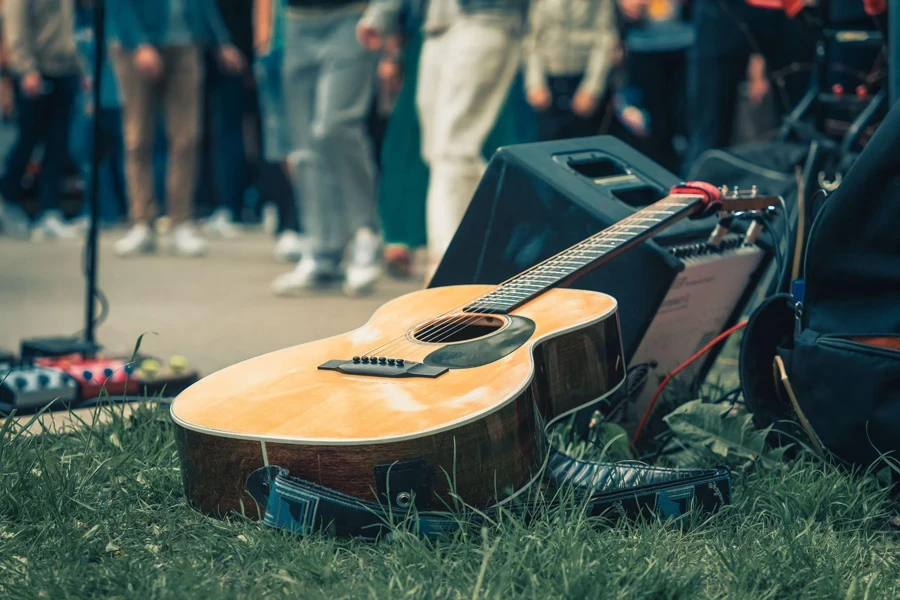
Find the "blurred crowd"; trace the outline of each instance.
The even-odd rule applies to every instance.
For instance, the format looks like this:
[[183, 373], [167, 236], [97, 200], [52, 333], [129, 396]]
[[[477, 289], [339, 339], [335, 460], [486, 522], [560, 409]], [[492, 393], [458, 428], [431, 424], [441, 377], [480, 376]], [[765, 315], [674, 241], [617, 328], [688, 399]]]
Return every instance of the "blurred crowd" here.
[[[776, 113], [790, 109], [806, 90], [815, 37], [807, 26], [783, 11], [738, 0], [107, 0], [104, 61], [96, 65], [93, 0], [2, 0], [3, 109], [15, 133], [0, 181], [2, 234], [49, 238], [76, 238], [84, 234], [89, 204], [78, 215], [64, 214], [60, 204], [69, 179], [91, 182], [92, 114], [98, 117], [102, 159], [98, 166], [101, 221], [129, 226], [115, 245], [116, 254], [125, 257], [156, 251], [157, 243], [182, 256], [202, 256], [209, 237], [233, 238], [247, 222], [265, 222], [275, 237], [275, 258], [297, 264], [273, 282], [274, 293], [286, 294], [340, 281], [349, 295], [369, 292], [385, 271], [407, 277], [417, 248], [425, 248], [426, 275], [433, 271], [450, 242], [493, 150], [506, 144], [602, 134], [615, 134], [674, 172], [684, 173], [700, 152], [732, 143], [738, 105], [766, 106]], [[91, 81], [100, 76], [100, 105], [92, 102]]]

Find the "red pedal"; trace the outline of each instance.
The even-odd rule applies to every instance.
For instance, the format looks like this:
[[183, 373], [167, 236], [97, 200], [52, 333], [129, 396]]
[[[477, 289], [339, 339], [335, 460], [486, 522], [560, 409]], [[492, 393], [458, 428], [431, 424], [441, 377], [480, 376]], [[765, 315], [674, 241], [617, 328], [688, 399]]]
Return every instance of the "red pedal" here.
[[122, 396], [128, 394], [137, 394], [140, 388], [139, 381], [130, 375], [131, 367], [126, 366], [129, 362], [124, 359], [108, 359], [102, 358], [86, 359], [80, 355], [65, 355], [67, 356], [36, 358], [35, 364], [58, 369], [69, 374], [79, 383], [81, 399], [91, 399], [99, 397], [104, 391], [110, 396]]

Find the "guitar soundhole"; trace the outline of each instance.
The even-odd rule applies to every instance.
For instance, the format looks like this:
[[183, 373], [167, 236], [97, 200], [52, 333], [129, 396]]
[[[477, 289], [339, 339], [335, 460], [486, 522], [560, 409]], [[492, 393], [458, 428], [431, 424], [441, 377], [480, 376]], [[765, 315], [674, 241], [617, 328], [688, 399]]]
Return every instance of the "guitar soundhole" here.
[[412, 337], [421, 342], [442, 344], [469, 341], [488, 336], [502, 329], [507, 323], [507, 319], [488, 315], [453, 315], [433, 320], [420, 326], [412, 332]]

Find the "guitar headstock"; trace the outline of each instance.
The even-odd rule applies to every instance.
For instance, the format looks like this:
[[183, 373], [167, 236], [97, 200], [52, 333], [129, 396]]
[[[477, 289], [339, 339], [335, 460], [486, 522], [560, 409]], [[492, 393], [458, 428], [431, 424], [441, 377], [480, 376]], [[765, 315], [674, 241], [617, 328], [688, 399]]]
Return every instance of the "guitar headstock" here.
[[677, 195], [693, 196], [702, 200], [703, 204], [694, 214], [692, 218], [701, 218], [710, 216], [717, 213], [725, 215], [741, 215], [764, 214], [773, 210], [781, 201], [779, 197], [759, 194], [755, 185], [750, 190], [743, 190], [739, 188], [718, 187], [705, 182], [688, 182], [674, 187], [670, 190], [670, 196]]
[[721, 204], [719, 211], [729, 214], [745, 213], [764, 214], [777, 208], [781, 202], [780, 197], [760, 194], [756, 186], [752, 186], [749, 190], [743, 190], [736, 187], [729, 189], [726, 185], [719, 188]]

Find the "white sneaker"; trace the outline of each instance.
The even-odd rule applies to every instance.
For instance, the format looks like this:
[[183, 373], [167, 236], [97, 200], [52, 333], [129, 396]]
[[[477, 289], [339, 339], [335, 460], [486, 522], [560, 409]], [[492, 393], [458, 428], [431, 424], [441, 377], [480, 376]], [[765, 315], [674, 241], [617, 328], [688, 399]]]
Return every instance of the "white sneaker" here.
[[155, 249], [155, 236], [153, 231], [149, 225], [145, 223], [134, 224], [125, 236], [120, 239], [115, 243], [114, 250], [117, 255], [121, 257], [127, 257], [145, 253], [153, 252]]
[[288, 230], [281, 233], [277, 239], [274, 251], [275, 260], [279, 262], [290, 262], [295, 263], [300, 260], [304, 252], [304, 239], [296, 232]]
[[199, 234], [193, 223], [182, 223], [175, 226], [172, 233], [172, 242], [171, 251], [177, 255], [187, 257], [196, 257], [204, 255], [207, 250], [207, 243]]
[[49, 239], [76, 239], [80, 236], [78, 229], [67, 223], [63, 220], [62, 214], [58, 211], [46, 211], [35, 225], [33, 232], [37, 237]]
[[344, 285], [344, 291], [347, 295], [354, 296], [371, 293], [376, 283], [382, 274], [382, 267], [379, 259], [380, 247], [380, 239], [370, 228], [362, 228], [356, 232], [346, 267], [346, 275]]
[[339, 272], [335, 263], [328, 260], [304, 256], [293, 271], [279, 275], [272, 284], [272, 291], [279, 296], [285, 296], [318, 287], [337, 277]]
[[29, 239], [31, 232], [31, 222], [26, 212], [18, 205], [5, 201], [0, 198], [0, 233], [19, 239]]
[[210, 217], [203, 226], [203, 231], [207, 236], [225, 239], [232, 239], [239, 237], [240, 233], [237, 227], [234, 223], [229, 209], [217, 209]]

